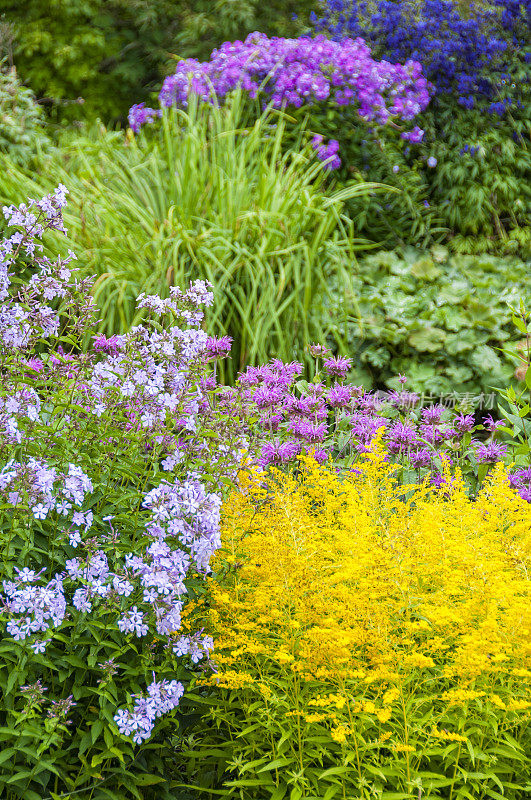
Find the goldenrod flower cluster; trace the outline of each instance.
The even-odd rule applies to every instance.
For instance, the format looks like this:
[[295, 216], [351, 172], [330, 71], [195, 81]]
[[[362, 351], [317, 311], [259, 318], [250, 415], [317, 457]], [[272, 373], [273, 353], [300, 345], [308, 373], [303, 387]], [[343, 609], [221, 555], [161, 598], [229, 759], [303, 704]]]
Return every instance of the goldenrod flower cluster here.
[[[458, 475], [442, 488], [397, 485], [378, 440], [354, 473], [345, 476], [305, 459], [298, 474], [247, 477], [224, 507], [224, 553], [217, 564], [224, 581], [211, 580], [210, 605], [197, 608], [215, 640], [216, 673], [200, 682], [208, 693], [224, 702], [214, 713], [220, 732], [230, 744], [234, 796], [258, 799], [300, 787], [299, 797], [383, 797], [387, 791], [402, 792], [402, 797], [457, 797], [461, 786], [469, 785], [467, 797], [488, 797], [503, 784], [507, 798], [524, 798], [531, 764], [531, 738], [527, 730], [531, 716], [531, 507], [511, 489], [502, 465], [496, 467], [475, 499], [469, 499]], [[271, 794], [261, 794], [249, 780], [254, 774]]]

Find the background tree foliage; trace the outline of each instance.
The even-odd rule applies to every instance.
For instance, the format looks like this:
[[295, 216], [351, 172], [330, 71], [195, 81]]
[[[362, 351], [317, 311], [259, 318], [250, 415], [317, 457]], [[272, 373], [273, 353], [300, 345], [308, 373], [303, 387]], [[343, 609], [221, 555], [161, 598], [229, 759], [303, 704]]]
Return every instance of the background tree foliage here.
[[309, 14], [317, 5], [317, 0], [274, 0], [266, 5], [256, 0], [84, 0], [3, 0], [3, 51], [11, 55], [22, 79], [58, 118], [99, 117], [107, 121], [123, 118], [132, 103], [145, 99], [160, 83], [161, 76], [170, 70], [174, 58], [193, 57], [206, 60], [213, 49], [225, 40], [241, 38], [256, 29], [274, 35], [297, 35], [308, 21]]

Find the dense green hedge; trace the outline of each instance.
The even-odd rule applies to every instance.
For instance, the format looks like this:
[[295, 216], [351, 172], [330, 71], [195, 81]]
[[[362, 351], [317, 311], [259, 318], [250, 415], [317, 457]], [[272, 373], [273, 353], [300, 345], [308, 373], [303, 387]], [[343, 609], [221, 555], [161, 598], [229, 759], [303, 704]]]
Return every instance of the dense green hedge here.
[[[2, 0], [3, 20], [13, 28], [15, 62], [24, 82], [60, 117], [98, 116], [107, 120], [124, 118], [131, 104], [146, 99], [150, 91], [157, 89], [163, 72], [170, 71], [172, 58], [192, 57], [206, 59], [213, 48], [228, 39], [240, 38], [255, 29], [273, 34], [296, 35], [316, 4], [316, 0], [277, 0], [264, 4], [257, 0], [105, 0]], [[296, 12], [301, 20], [291, 19]]]

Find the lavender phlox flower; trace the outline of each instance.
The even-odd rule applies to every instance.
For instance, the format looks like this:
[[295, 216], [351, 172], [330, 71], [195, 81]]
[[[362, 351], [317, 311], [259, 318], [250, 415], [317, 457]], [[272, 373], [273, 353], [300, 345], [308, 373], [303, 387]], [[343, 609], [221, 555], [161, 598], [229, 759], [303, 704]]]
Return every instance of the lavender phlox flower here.
[[135, 605], [123, 616], [117, 622], [118, 627], [121, 632], [134, 633], [137, 637], [141, 637], [147, 634], [149, 629], [147, 624], [144, 621], [144, 613], [138, 610], [137, 606]]
[[339, 142], [333, 139], [329, 140], [327, 144], [323, 144], [323, 137], [320, 135], [315, 135], [312, 140], [312, 147], [315, 150], [320, 161], [324, 162], [327, 169], [332, 170], [339, 168], [341, 165], [341, 160], [338, 155], [339, 147]]
[[154, 681], [147, 688], [147, 697], [140, 695], [133, 696], [134, 702], [133, 712], [121, 708], [113, 718], [121, 734], [125, 736], [132, 736], [134, 742], [138, 744], [150, 737], [153, 729], [156, 718], [171, 711], [178, 706], [181, 698], [184, 693], [184, 686], [179, 682], [174, 680], [170, 681], [164, 680], [158, 682]]
[[[423, 76], [420, 64], [414, 61], [398, 64], [373, 61], [369, 48], [361, 38], [333, 41], [322, 36], [295, 39], [271, 38], [254, 31], [243, 41], [226, 42], [212, 53], [210, 61], [201, 63], [195, 59], [186, 59], [178, 62], [175, 73], [164, 80], [159, 96], [159, 102], [162, 107], [175, 105], [186, 108], [191, 92], [207, 102], [222, 102], [229, 93], [239, 87], [254, 99], [261, 91], [276, 109], [286, 105], [296, 107], [329, 101], [339, 106], [356, 105], [360, 116], [384, 124], [395, 115], [409, 121], [429, 103], [431, 87]], [[138, 103], [130, 111], [130, 124], [136, 131], [143, 123], [153, 121], [155, 112]], [[414, 140], [419, 136], [416, 132], [411, 134]]]
[[145, 106], [144, 102], [136, 104], [131, 107], [129, 111], [128, 118], [129, 125], [136, 134], [140, 130], [141, 126], [147, 123], [151, 123], [155, 119], [161, 117], [161, 111], [150, 108]]

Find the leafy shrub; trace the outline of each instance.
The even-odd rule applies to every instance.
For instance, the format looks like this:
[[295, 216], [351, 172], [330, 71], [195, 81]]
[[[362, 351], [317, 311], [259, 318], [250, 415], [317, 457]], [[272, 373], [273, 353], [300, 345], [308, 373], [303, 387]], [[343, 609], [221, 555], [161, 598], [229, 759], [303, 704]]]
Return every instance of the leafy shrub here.
[[21, 84], [15, 69], [8, 69], [0, 63], [0, 151], [8, 154], [16, 163], [25, 164], [31, 161], [35, 153], [37, 143], [42, 145], [46, 139], [43, 129], [43, 116], [41, 108], [36, 102], [32, 92]]
[[[336, 125], [344, 162], [354, 170], [363, 170], [367, 179], [390, 183], [392, 166], [400, 170], [394, 182], [409, 194], [416, 187], [415, 199], [429, 205], [431, 212], [407, 216], [414, 223], [411, 230], [401, 223], [400, 198], [392, 198], [377, 208], [390, 242], [393, 231], [407, 242], [417, 242], [443, 223], [455, 236], [452, 246], [458, 252], [482, 252], [491, 250], [531, 252], [531, 194], [527, 177], [531, 169], [531, 152], [529, 148], [531, 101], [531, 53], [529, 36], [531, 17], [529, 3], [497, 2], [465, 7], [454, 0], [423, 0], [419, 3], [397, 2], [360, 3], [349, 0], [328, 0], [321, 3], [323, 15], [314, 22], [317, 31], [327, 30], [333, 38], [361, 35], [370, 44], [375, 56], [399, 63], [411, 57], [422, 63], [424, 73], [435, 86], [435, 96], [428, 109], [415, 120], [425, 133], [421, 144], [409, 145], [387, 129], [365, 136], [362, 149], [359, 136], [349, 136], [350, 119], [342, 113], [334, 123], [323, 118], [323, 126]], [[436, 169], [430, 166], [429, 158], [436, 158]]]
[[412, 390], [428, 393], [443, 394], [468, 392], [476, 396], [508, 383], [514, 370], [511, 362], [498, 352], [512, 335], [511, 313], [507, 303], [518, 304], [520, 298], [527, 298], [527, 278], [529, 264], [514, 258], [499, 258], [487, 255], [480, 256], [450, 255], [444, 248], [436, 247], [432, 251], [423, 253], [413, 248], [397, 251], [382, 251], [366, 257], [353, 267], [353, 288], [351, 297], [345, 300], [343, 292], [339, 292], [332, 307], [343, 301], [350, 320], [347, 326], [338, 324], [335, 334], [344, 340], [358, 370], [357, 376], [365, 385], [380, 388], [390, 384], [398, 373], [407, 374]]
[[[5, 209], [6, 220], [18, 230], [0, 243], [0, 354], [2, 378], [0, 393], [0, 532], [2, 556], [0, 679], [3, 700], [0, 709], [0, 795], [23, 800], [56, 800], [63, 797], [121, 800], [171, 798], [171, 734], [178, 729], [170, 718], [197, 663], [207, 656], [212, 643], [199, 631], [180, 630], [188, 599], [204, 592], [210, 557], [219, 545], [219, 512], [223, 484], [235, 470], [243, 442], [236, 426], [221, 412], [216, 412], [205, 377], [215, 344], [201, 328], [202, 307], [213, 300], [206, 284], [196, 281], [186, 293], [174, 287], [168, 300], [150, 296], [138, 298], [146, 319], [123, 337], [94, 336], [95, 311], [89, 281], [71, 273], [73, 253], [54, 261], [38, 253], [44, 231], [64, 231], [61, 214], [66, 192], [63, 186], [40, 201]], [[20, 284], [17, 267], [23, 255], [34, 271], [28, 283]]]
[[205, 706], [203, 718], [189, 731], [188, 746], [177, 760], [195, 790], [245, 800], [271, 798], [367, 798], [396, 799], [497, 797], [524, 800], [531, 788], [529, 601], [530, 506], [512, 491], [499, 464], [475, 500], [469, 501], [458, 480], [440, 490], [398, 485], [377, 440], [353, 473], [341, 476], [306, 459], [298, 476], [278, 473], [243, 485], [224, 507], [222, 532], [223, 550], [216, 563], [220, 583], [212, 582], [210, 605], [200, 604], [196, 610], [214, 635], [217, 673], [196, 682], [195, 698]]
[[[215, 287], [221, 300], [212, 317], [212, 332], [218, 335], [230, 334], [234, 339], [232, 376], [245, 364], [266, 361], [272, 353], [289, 360], [292, 353], [302, 355], [304, 344], [327, 335], [316, 314], [310, 321], [310, 308], [320, 306], [333, 270], [340, 285], [347, 284], [354, 252], [364, 245], [355, 238], [352, 225], [341, 213], [347, 197], [366, 193], [370, 187], [358, 182], [338, 191], [324, 188], [324, 168], [308, 145], [282, 151], [284, 118], [266, 111], [252, 126], [245, 128], [241, 99], [237, 96], [223, 110], [193, 104], [187, 113], [174, 111], [145, 138], [125, 140], [117, 134], [106, 134], [91, 142], [81, 136], [61, 151], [62, 164], [44, 162], [41, 168], [44, 181], [49, 173], [69, 183], [75, 214], [66, 217], [72, 244], [77, 249], [85, 274], [97, 276], [93, 294], [102, 312], [101, 328], [109, 334], [125, 331], [140, 318], [134, 300], [142, 291], [167, 294], [171, 285], [184, 285], [191, 278], [207, 278]], [[34, 181], [7, 167], [3, 185], [10, 202], [37, 190]]]
[[[51, 4], [45, 0], [29, 0], [22, 5], [16, 0], [3, 0], [2, 9], [5, 19], [15, 27], [14, 57], [22, 78], [40, 98], [46, 98], [55, 114], [62, 117], [97, 116], [106, 120], [124, 117], [132, 102], [145, 99], [155, 83], [159, 81], [175, 51], [182, 57], [208, 57], [212, 49], [228, 38], [241, 38], [257, 28], [276, 34], [295, 33], [299, 25], [291, 19], [296, 10], [308, 24], [308, 12], [317, 5], [311, 0], [274, 0], [265, 7], [256, 0], [223, 0], [213, 3], [208, 0], [156, 0], [147, 4], [141, 0], [59, 0]], [[80, 96], [83, 102], [81, 108], [77, 101]]]

